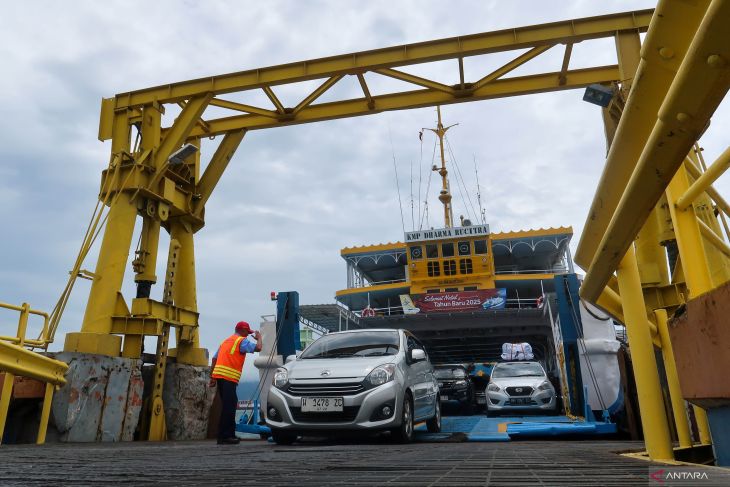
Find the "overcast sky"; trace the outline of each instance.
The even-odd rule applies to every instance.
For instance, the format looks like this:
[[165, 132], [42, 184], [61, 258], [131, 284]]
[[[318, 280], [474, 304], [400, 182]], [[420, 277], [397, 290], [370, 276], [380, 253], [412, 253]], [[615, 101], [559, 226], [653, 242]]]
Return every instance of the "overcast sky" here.
[[[121, 92], [193, 78], [368, 49], [654, 6], [649, 0], [593, 1], [341, 1], [241, 2], [207, 1], [4, 2], [0, 19], [0, 125], [0, 217], [5, 231], [0, 244], [0, 300], [51, 310], [64, 284], [96, 201], [100, 173], [109, 160], [109, 144], [97, 141], [99, 99]], [[429, 108], [248, 133], [206, 209], [207, 226], [195, 236], [202, 345], [214, 349], [241, 318], [257, 325], [261, 315], [273, 312], [269, 291], [298, 290], [302, 304], [332, 303], [335, 291], [346, 286], [345, 265], [339, 254], [341, 247], [401, 240], [403, 231], [392, 158], [396, 161], [406, 231], [411, 229], [411, 183], [417, 204], [420, 177], [423, 200], [435, 138], [427, 134], [421, 147], [418, 136], [419, 128], [435, 125], [435, 109]], [[605, 145], [599, 108], [581, 101], [583, 89], [558, 93], [452, 105], [443, 109], [444, 122], [460, 124], [449, 131], [449, 140], [467, 191], [477, 207], [474, 159], [478, 166], [483, 207], [494, 231], [573, 225], [575, 249], [604, 162]], [[581, 43], [575, 46], [570, 68], [616, 63], [612, 40]], [[53, 348], [62, 348], [64, 332], [79, 330], [90, 282], [78, 282]], [[711, 161], [726, 147], [730, 111], [726, 100], [702, 142]], [[407, 70], [451, 85], [459, 80], [455, 60]], [[471, 58], [466, 61], [466, 81], [474, 81], [515, 55]], [[563, 49], [556, 47], [513, 73], [519, 75], [559, 69]], [[287, 106], [294, 106], [316, 82], [277, 91]], [[409, 88], [399, 82], [368, 75], [374, 94]], [[435, 177], [429, 190], [430, 226], [442, 226]], [[347, 77], [319, 101], [357, 93], [356, 79]], [[455, 215], [468, 214], [465, 204], [451, 166]], [[0, 313], [1, 334], [13, 334], [14, 315]], [[131, 265], [124, 290], [128, 301], [133, 297]], [[261, 93], [239, 99], [267, 106]], [[83, 268], [94, 271], [97, 249], [93, 250]], [[158, 276], [162, 276], [167, 239], [163, 238]], [[218, 139], [203, 146], [203, 158], [207, 161]], [[152, 296], [160, 300], [162, 284], [156, 285]], [[718, 184], [728, 194], [728, 176]]]

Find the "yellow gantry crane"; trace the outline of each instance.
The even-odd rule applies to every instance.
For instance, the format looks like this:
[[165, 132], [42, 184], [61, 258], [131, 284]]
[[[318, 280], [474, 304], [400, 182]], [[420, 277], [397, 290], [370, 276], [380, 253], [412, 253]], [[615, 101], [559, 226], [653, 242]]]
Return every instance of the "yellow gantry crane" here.
[[[139, 358], [144, 336], [158, 336], [157, 369], [164, 370], [166, 357], [173, 354], [180, 364], [207, 365], [206, 351], [200, 347], [196, 292], [194, 234], [204, 226], [205, 206], [227, 166], [248, 131], [398, 110], [603, 85], [613, 93], [612, 101], [602, 111], [610, 150], [575, 260], [588, 271], [580, 294], [626, 324], [633, 359], [648, 454], [655, 459], [671, 459], [673, 454], [654, 352], [660, 350], [668, 376], [675, 423], [683, 448], [691, 445], [681, 385], [670, 340], [667, 316], [688, 300], [718, 286], [730, 277], [730, 248], [721, 230], [730, 207], [710, 185], [730, 164], [728, 153], [706, 170], [697, 141], [730, 84], [730, 29], [730, 0], [663, 1], [654, 10], [643, 10], [437, 40], [256, 69], [122, 93], [102, 101], [99, 140], [111, 140], [110, 162], [101, 179], [99, 204], [63, 294], [50, 316], [49, 334], [51, 341], [77, 276], [93, 281], [81, 330], [66, 336], [64, 351]], [[619, 64], [570, 69], [571, 52], [576, 43], [600, 38], [614, 38]], [[467, 80], [463, 63], [471, 57], [516, 50], [513, 60], [477, 79]], [[404, 67], [453, 59], [454, 84], [446, 84], [407, 73]], [[151, 299], [161, 228], [171, 235], [163, 300]], [[509, 76], [512, 71], [552, 49], [562, 49], [562, 63], [552, 70], [528, 76]], [[131, 250], [135, 221], [142, 219], [142, 234], [132, 262], [138, 291], [130, 303], [120, 292]], [[280, 86], [316, 79], [322, 83], [293, 107], [285, 107], [275, 93]], [[315, 101], [346, 76], [356, 77], [362, 92], [354, 97], [320, 104]], [[368, 82], [379, 75], [413, 84], [412, 91], [372, 95]], [[263, 90], [272, 106], [251, 106], [226, 99], [227, 94]], [[164, 439], [164, 406], [156, 395], [149, 430], [151, 439]], [[82, 270], [83, 260], [103, 227], [103, 235], [95, 271]], [[205, 166], [201, 165], [200, 139], [223, 138]], [[710, 442], [710, 429], [703, 409], [694, 408], [703, 442]], [[172, 125], [162, 126], [162, 115], [172, 107], [182, 109]], [[677, 257], [670, 274], [664, 246], [677, 249]], [[213, 118], [205, 115], [208, 107], [228, 110], [229, 116]], [[167, 351], [171, 329], [175, 328], [177, 348]], [[448, 202], [443, 200], [448, 227], [451, 217]], [[639, 35], [648, 31], [642, 46]], [[441, 196], [450, 196], [445, 186]]]

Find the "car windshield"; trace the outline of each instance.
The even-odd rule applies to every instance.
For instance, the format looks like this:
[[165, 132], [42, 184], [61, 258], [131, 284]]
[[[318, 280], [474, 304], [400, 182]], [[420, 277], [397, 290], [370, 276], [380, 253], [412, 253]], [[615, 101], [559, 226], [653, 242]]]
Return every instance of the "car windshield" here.
[[494, 367], [492, 374], [492, 378], [526, 377], [541, 377], [545, 375], [541, 366], [537, 363], [531, 362], [525, 363], [503, 363]]
[[466, 374], [463, 368], [457, 367], [451, 368], [438, 368], [434, 370], [434, 376], [438, 379], [462, 379], [466, 377]]
[[359, 332], [326, 335], [315, 341], [301, 354], [300, 358], [305, 359], [364, 357], [391, 355], [396, 355], [399, 349], [399, 334], [395, 331], [365, 331]]

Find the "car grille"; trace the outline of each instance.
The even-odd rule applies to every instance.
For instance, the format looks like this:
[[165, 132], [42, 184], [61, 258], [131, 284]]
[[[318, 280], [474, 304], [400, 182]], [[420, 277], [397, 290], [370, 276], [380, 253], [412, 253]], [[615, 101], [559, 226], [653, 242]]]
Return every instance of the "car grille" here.
[[293, 396], [349, 396], [358, 394], [364, 391], [365, 387], [361, 382], [356, 383], [341, 383], [325, 384], [321, 383], [311, 384], [291, 384], [286, 391]]
[[342, 412], [302, 412], [300, 407], [292, 407], [290, 408], [293, 420], [296, 422], [307, 423], [324, 423], [353, 422], [359, 412], [360, 406], [345, 406]]
[[[528, 386], [515, 386], [513, 387], [507, 387], [506, 390], [507, 394], [511, 396], [528, 396], [532, 394], [533, 388]], [[517, 389], [521, 389], [518, 392]]]

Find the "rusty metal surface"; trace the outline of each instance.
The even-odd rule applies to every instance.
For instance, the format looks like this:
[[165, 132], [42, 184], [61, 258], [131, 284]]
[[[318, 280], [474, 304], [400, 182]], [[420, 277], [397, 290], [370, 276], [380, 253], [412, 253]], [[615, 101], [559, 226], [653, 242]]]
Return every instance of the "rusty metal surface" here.
[[[298, 487], [334, 485], [360, 486], [365, 485], [425, 486], [429, 485], [573, 486], [641, 486], [650, 485], [649, 474], [667, 467], [643, 460], [621, 456], [614, 452], [643, 448], [641, 442], [591, 441], [480, 443], [418, 443], [410, 445], [395, 445], [383, 438], [352, 442], [310, 442], [284, 447], [261, 441], [243, 442], [239, 445], [220, 446], [211, 441], [154, 443], [91, 444], [2, 447], [0, 467], [0, 485], [135, 485], [173, 486], [182, 485], [294, 485]], [[730, 471], [696, 466], [711, 476], [700, 485], [730, 485]]]
[[670, 321], [669, 329], [683, 395], [688, 400], [704, 408], [726, 406], [730, 406], [730, 383], [727, 379], [727, 372], [730, 368], [730, 310], [730, 282], [709, 292], [689, 301], [686, 306], [686, 312]]
[[66, 375], [67, 383], [54, 395], [52, 407], [53, 419], [61, 441], [75, 442], [96, 441], [109, 441], [114, 442], [131, 440], [137, 424], [142, 402], [143, 386], [139, 369], [141, 364], [140, 360], [70, 352], [55, 353], [55, 358], [69, 364], [69, 369]]

